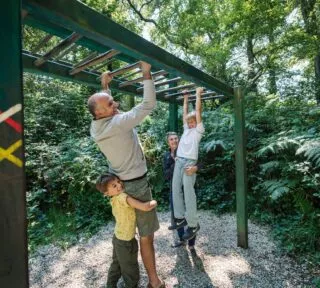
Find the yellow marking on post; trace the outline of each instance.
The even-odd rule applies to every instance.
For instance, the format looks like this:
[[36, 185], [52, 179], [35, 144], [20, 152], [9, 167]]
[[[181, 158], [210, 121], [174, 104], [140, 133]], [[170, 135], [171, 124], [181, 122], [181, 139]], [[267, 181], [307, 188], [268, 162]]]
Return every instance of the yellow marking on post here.
[[6, 149], [4, 149], [0, 147], [0, 161], [6, 159], [10, 161], [19, 167], [21, 167], [23, 166], [23, 162], [18, 158], [15, 156], [11, 154], [16, 150], [21, 146], [22, 146], [22, 140], [18, 140], [8, 148]]

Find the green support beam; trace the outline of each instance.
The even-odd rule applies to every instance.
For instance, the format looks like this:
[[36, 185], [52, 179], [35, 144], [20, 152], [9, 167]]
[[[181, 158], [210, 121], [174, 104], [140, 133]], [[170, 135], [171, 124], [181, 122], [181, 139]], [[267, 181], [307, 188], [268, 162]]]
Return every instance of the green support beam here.
[[[46, 75], [57, 78], [64, 81], [70, 81], [89, 86], [93, 87], [97, 89], [101, 89], [101, 86], [97, 79], [100, 75], [95, 73], [83, 71], [78, 73], [74, 75], [70, 75], [69, 72], [72, 68], [72, 66], [55, 62], [56, 61], [48, 61], [39, 67], [38, 67], [33, 63], [37, 57], [23, 52], [23, 67], [25, 72], [30, 72], [36, 74]], [[133, 95], [137, 95], [136, 88], [137, 87], [131, 86], [120, 89], [119, 87], [119, 82], [113, 81], [111, 83], [111, 90]]]
[[93, 41], [120, 51], [124, 54], [150, 63], [154, 68], [163, 69], [173, 75], [178, 76], [195, 83], [200, 86], [204, 86], [218, 92], [233, 97], [233, 89], [223, 82], [205, 73], [144, 39], [106, 17], [83, 4], [75, 0], [69, 0], [67, 6], [64, 0], [23, 0], [23, 6], [25, 10], [35, 18], [41, 17], [42, 20], [67, 29], [80, 34]]
[[11, 0], [1, 2], [0, 17], [1, 36], [2, 44], [0, 47], [1, 58], [0, 83], [0, 181], [0, 283], [0, 287], [17, 287], [21, 288], [28, 287], [27, 231], [26, 203], [23, 138], [23, 118], [22, 77], [21, 46], [21, 11], [20, 0]]
[[[178, 131], [178, 104], [176, 99], [171, 99], [171, 100], [169, 103], [169, 116], [168, 125], [169, 131], [179, 132]], [[169, 88], [171, 88], [175, 86], [177, 84], [174, 82], [170, 82], [169, 84]]]
[[169, 102], [169, 119], [168, 123], [169, 131], [179, 132], [178, 131], [178, 105], [176, 100], [172, 100], [174, 101]]
[[[63, 39], [69, 36], [73, 31], [69, 30], [65, 28], [46, 21], [42, 19], [40, 14], [37, 18], [32, 17], [32, 15], [27, 14], [23, 21], [23, 24], [41, 30], [58, 37]], [[80, 45], [94, 51], [98, 51], [99, 53], [103, 53], [111, 49], [109, 46], [103, 45], [97, 42], [84, 37], [76, 42]], [[114, 57], [125, 62], [134, 62], [137, 60], [127, 55], [120, 54]]]
[[237, 232], [238, 246], [244, 248], [248, 248], [248, 227], [247, 204], [247, 182], [246, 159], [246, 145], [245, 122], [245, 116], [244, 112], [245, 108], [245, 101], [243, 93], [240, 87], [234, 88], [234, 99], [235, 121], [235, 148], [236, 170], [236, 195], [237, 217]]

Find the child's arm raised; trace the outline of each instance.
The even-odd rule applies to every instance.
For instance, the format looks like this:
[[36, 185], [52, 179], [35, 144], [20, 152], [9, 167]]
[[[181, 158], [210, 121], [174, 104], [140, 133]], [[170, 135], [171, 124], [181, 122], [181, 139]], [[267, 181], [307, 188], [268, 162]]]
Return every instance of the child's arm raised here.
[[189, 92], [187, 90], [183, 90], [182, 92], [184, 96], [183, 114], [183, 124], [186, 124], [187, 122], [186, 118], [188, 113], [188, 100]]
[[138, 200], [131, 197], [132, 196], [127, 196], [127, 203], [133, 208], [143, 211], [149, 211], [153, 209], [157, 206], [157, 201], [153, 200], [146, 202], [142, 202]]
[[204, 90], [203, 87], [197, 87], [196, 90], [196, 118], [197, 124], [201, 123], [202, 121], [201, 112], [202, 114], [201, 99], [201, 94], [202, 94]]

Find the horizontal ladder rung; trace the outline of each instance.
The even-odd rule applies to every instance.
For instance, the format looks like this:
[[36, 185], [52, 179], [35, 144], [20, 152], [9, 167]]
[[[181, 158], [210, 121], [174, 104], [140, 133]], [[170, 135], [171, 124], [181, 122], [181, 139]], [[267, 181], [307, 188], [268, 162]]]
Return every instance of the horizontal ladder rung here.
[[[138, 77], [138, 78], [120, 83], [119, 88], [123, 87], [133, 84], [138, 83], [143, 81], [145, 79], [142, 77]], [[169, 73], [163, 70], [158, 71], [153, 73], [151, 73], [152, 77], [155, 77], [168, 74]]]
[[112, 49], [108, 51], [102, 54], [101, 54], [94, 58], [89, 60], [78, 66], [77, 66], [71, 70], [70, 70], [69, 74], [72, 75], [76, 74], [82, 71], [88, 67], [93, 66], [107, 59], [109, 59], [116, 55], [118, 55], [120, 52], [116, 50]]
[[[193, 83], [190, 84], [182, 85], [174, 87], [173, 87], [166, 89], [156, 91], [157, 94], [173, 91], [185, 89], [191, 88], [197, 85]], [[172, 95], [171, 93], [171, 95], [167, 95], [165, 96], [169, 96], [171, 97]]]
[[76, 33], [72, 33], [69, 37], [66, 38], [56, 46], [48, 52], [43, 56], [35, 60], [35, 66], [39, 67], [40, 66], [48, 60], [53, 57], [59, 54], [60, 53], [69, 46], [81, 38], [82, 36]]

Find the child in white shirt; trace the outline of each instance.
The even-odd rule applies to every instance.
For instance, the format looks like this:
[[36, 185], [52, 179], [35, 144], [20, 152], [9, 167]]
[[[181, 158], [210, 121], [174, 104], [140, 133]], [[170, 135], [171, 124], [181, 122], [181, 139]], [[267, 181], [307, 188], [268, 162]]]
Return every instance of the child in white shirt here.
[[[203, 88], [199, 86], [196, 90], [196, 110], [188, 114], [188, 93], [184, 93], [184, 106], [183, 115], [184, 131], [178, 146], [177, 155], [173, 176], [172, 186], [175, 223], [169, 227], [169, 230], [177, 229], [184, 226], [189, 225], [183, 237], [184, 240], [192, 239], [200, 228], [197, 218], [197, 213], [196, 196], [194, 186], [196, 178], [196, 174], [189, 176], [184, 172], [187, 167], [196, 165], [198, 158], [199, 143], [204, 132], [204, 129], [201, 117], [201, 93], [203, 93]], [[184, 189], [181, 188], [183, 184]]]

